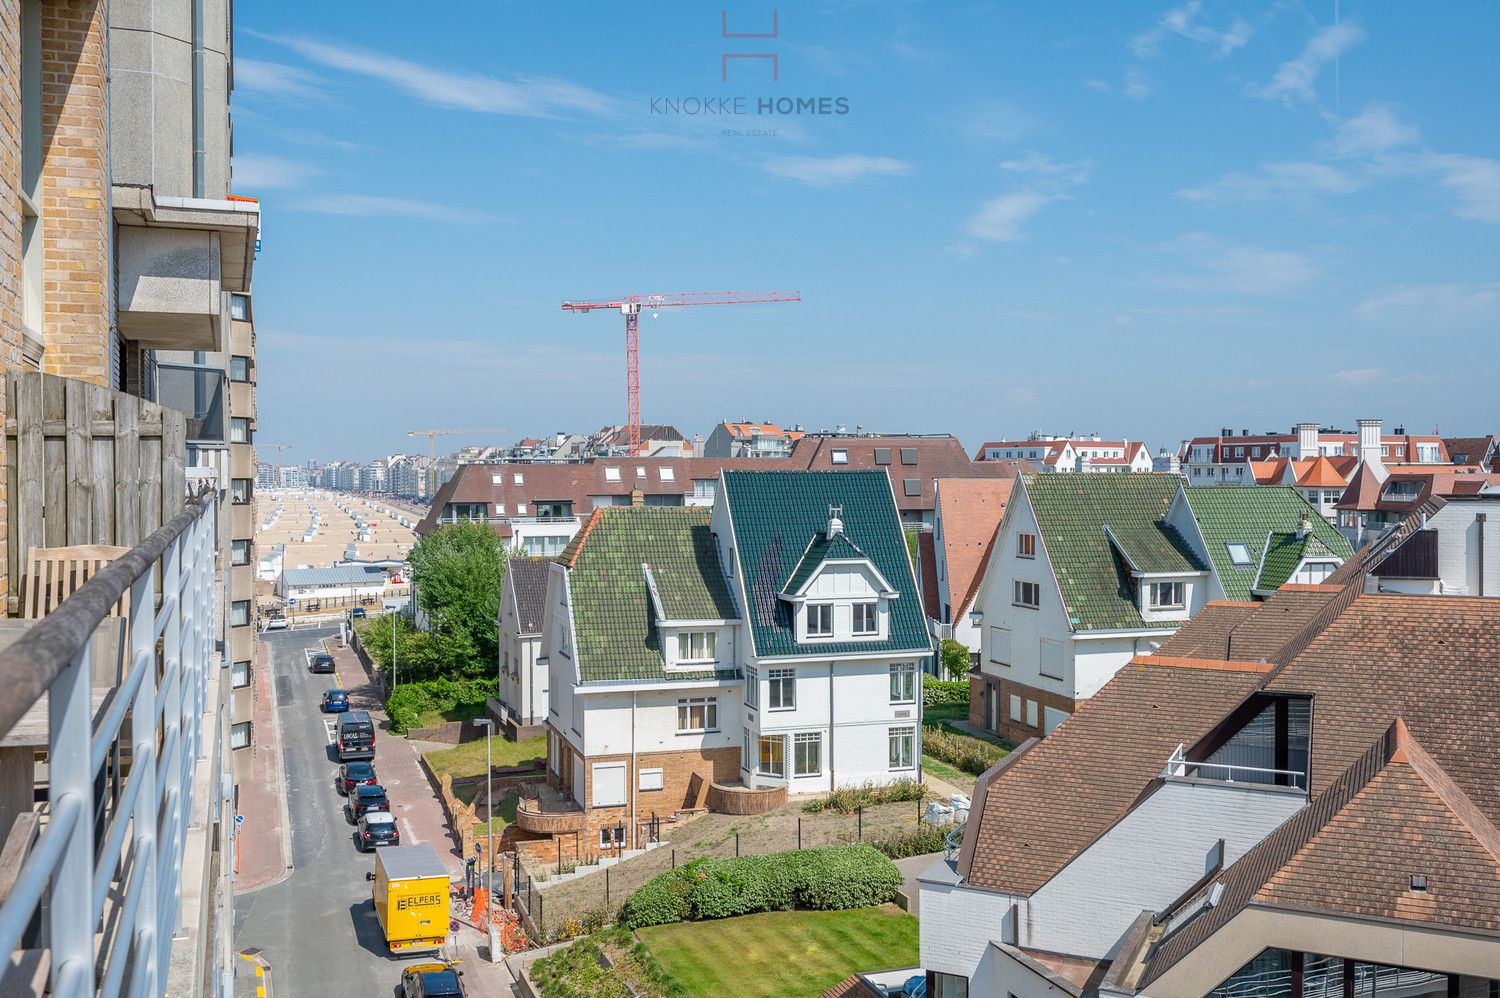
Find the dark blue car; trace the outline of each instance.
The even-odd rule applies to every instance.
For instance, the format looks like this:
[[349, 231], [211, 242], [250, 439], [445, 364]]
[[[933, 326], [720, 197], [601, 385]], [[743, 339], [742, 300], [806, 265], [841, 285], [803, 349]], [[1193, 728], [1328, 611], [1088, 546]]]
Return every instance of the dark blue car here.
[[320, 708], [324, 712], [347, 712], [350, 708], [347, 690], [340, 688], [325, 690]]

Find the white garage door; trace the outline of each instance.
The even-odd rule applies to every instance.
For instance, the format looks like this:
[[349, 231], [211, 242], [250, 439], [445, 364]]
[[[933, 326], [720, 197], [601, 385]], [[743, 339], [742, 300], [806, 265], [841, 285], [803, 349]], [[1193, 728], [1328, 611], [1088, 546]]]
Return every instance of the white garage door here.
[[594, 763], [592, 773], [592, 807], [623, 805], [626, 801], [626, 764], [622, 761], [608, 763]]

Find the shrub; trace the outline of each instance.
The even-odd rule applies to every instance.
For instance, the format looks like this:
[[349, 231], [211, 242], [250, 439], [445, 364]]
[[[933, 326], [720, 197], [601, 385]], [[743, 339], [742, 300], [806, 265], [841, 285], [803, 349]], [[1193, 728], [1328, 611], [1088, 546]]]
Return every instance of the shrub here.
[[927, 789], [924, 783], [904, 777], [890, 783], [881, 785], [869, 784], [851, 785], [834, 790], [827, 797], [805, 802], [801, 808], [808, 813], [818, 813], [829, 810], [845, 814], [854, 813], [859, 807], [868, 807], [884, 803], [921, 801], [927, 796]]
[[935, 679], [929, 676], [923, 680], [923, 706], [933, 706], [953, 704], [968, 705], [970, 692], [968, 681], [947, 681]]
[[987, 770], [1007, 754], [1007, 749], [995, 743], [954, 732], [941, 725], [924, 725], [922, 737], [922, 752], [977, 777]]
[[464, 704], [482, 704], [486, 698], [498, 695], [498, 679], [434, 679], [418, 682], [404, 683], [397, 687], [387, 700], [386, 707], [393, 733], [401, 734], [419, 726], [424, 715], [434, 711], [447, 713]]
[[941, 827], [924, 822], [914, 829], [901, 830], [870, 842], [872, 847], [893, 860], [943, 851], [947, 844], [946, 839], [953, 826]]
[[869, 846], [846, 845], [730, 859], [700, 859], [654, 878], [631, 895], [621, 911], [620, 924], [632, 929], [690, 919], [714, 919], [761, 912], [799, 908], [830, 910], [870, 906], [890, 900], [903, 883], [903, 876], [890, 860]]
[[[971, 656], [968, 648], [960, 642], [950, 638], [946, 638], [941, 641], [939, 655], [942, 672], [954, 681], [962, 681], [967, 688], [967, 681], [962, 679], [971, 669]], [[967, 691], [963, 700], [967, 701]]]

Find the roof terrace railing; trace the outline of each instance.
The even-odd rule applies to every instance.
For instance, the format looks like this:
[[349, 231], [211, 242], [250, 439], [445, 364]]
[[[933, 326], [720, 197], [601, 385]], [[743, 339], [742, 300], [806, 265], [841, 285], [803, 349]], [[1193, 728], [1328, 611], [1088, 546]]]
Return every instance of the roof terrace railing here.
[[[181, 902], [184, 856], [194, 804], [194, 768], [204, 747], [203, 717], [214, 648], [215, 499], [211, 493], [104, 568], [0, 654], [0, 736], [9, 735], [46, 694], [47, 820], [27, 853], [0, 908], [0, 952], [16, 954], [0, 979], [0, 994], [28, 993], [33, 982], [19, 979], [46, 964], [49, 995], [163, 995], [167, 986], [169, 960]], [[101, 623], [123, 597], [129, 600], [130, 615], [119, 620], [121, 676], [95, 711], [92, 688], [95, 645]], [[114, 783], [95, 781], [100, 773], [113, 773]]]
[[1219, 782], [1264, 785], [1288, 786], [1306, 790], [1306, 773], [1300, 770], [1280, 769], [1187, 760], [1185, 756], [1185, 745], [1179, 744], [1170, 757], [1160, 776], [1164, 779], [1171, 778], [1197, 778]]

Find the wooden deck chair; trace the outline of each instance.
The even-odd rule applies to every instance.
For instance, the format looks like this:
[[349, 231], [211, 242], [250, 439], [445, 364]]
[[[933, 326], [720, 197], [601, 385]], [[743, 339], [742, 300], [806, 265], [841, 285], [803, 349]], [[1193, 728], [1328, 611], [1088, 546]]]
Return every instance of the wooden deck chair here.
[[[33, 548], [29, 555], [28, 570], [22, 584], [21, 615], [23, 619], [39, 619], [51, 612], [105, 566], [128, 552], [130, 548], [105, 545], [78, 545], [52, 548]], [[112, 616], [129, 618], [129, 597], [127, 592], [111, 612]]]

